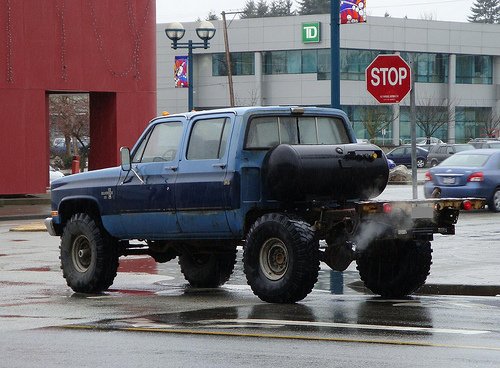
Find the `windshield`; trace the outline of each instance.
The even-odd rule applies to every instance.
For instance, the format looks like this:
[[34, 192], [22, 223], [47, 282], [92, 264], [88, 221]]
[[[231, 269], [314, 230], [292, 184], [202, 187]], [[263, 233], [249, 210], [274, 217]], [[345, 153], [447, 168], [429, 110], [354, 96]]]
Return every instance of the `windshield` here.
[[440, 166], [453, 167], [479, 167], [484, 165], [488, 159], [490, 155], [480, 154], [463, 154], [459, 155], [454, 155], [443, 161]]

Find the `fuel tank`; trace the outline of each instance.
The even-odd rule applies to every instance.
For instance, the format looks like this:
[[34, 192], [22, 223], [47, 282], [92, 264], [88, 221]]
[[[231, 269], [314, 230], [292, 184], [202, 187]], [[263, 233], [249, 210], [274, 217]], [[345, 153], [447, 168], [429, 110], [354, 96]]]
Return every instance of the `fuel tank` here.
[[281, 144], [270, 150], [265, 157], [263, 165], [263, 184], [268, 198], [287, 202], [316, 200], [320, 201], [329, 200], [339, 201], [352, 200], [365, 200], [378, 196], [386, 187], [389, 174], [388, 164], [385, 155], [379, 147], [369, 144], [319, 145], [293, 145]]

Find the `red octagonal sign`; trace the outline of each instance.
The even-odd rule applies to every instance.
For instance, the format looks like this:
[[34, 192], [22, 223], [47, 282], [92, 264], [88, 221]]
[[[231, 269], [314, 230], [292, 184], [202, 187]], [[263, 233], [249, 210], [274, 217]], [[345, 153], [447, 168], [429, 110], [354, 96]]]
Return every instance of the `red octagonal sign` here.
[[397, 55], [382, 54], [377, 56], [371, 64], [365, 69], [365, 74], [368, 92], [375, 97], [379, 103], [390, 104], [398, 103], [407, 95], [411, 88], [411, 75], [410, 68], [404, 59]]

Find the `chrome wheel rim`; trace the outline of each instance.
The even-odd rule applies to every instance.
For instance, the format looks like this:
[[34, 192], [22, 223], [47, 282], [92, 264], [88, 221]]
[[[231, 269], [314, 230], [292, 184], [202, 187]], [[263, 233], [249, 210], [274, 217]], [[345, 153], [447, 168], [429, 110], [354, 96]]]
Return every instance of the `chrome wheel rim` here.
[[261, 248], [259, 260], [260, 260], [260, 266], [263, 273], [269, 280], [274, 281], [280, 280], [286, 273], [288, 268], [288, 251], [286, 246], [279, 238], [271, 238], [266, 241]]
[[90, 243], [87, 237], [83, 235], [79, 235], [73, 242], [72, 252], [71, 255], [72, 261], [74, 266], [77, 271], [83, 273], [87, 271], [90, 266], [92, 259], [92, 252]]

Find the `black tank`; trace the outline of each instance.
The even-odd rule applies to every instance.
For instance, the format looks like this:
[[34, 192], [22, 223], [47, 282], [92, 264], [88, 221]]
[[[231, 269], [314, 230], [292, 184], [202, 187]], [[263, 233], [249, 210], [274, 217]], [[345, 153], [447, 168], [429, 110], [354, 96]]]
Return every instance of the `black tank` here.
[[270, 199], [288, 202], [292, 201], [331, 200], [341, 201], [350, 200], [364, 200], [378, 196], [386, 187], [389, 174], [387, 160], [381, 149], [375, 145], [367, 144], [323, 145], [292, 145], [282, 144], [269, 151], [265, 158], [263, 166], [263, 176], [264, 186]]

